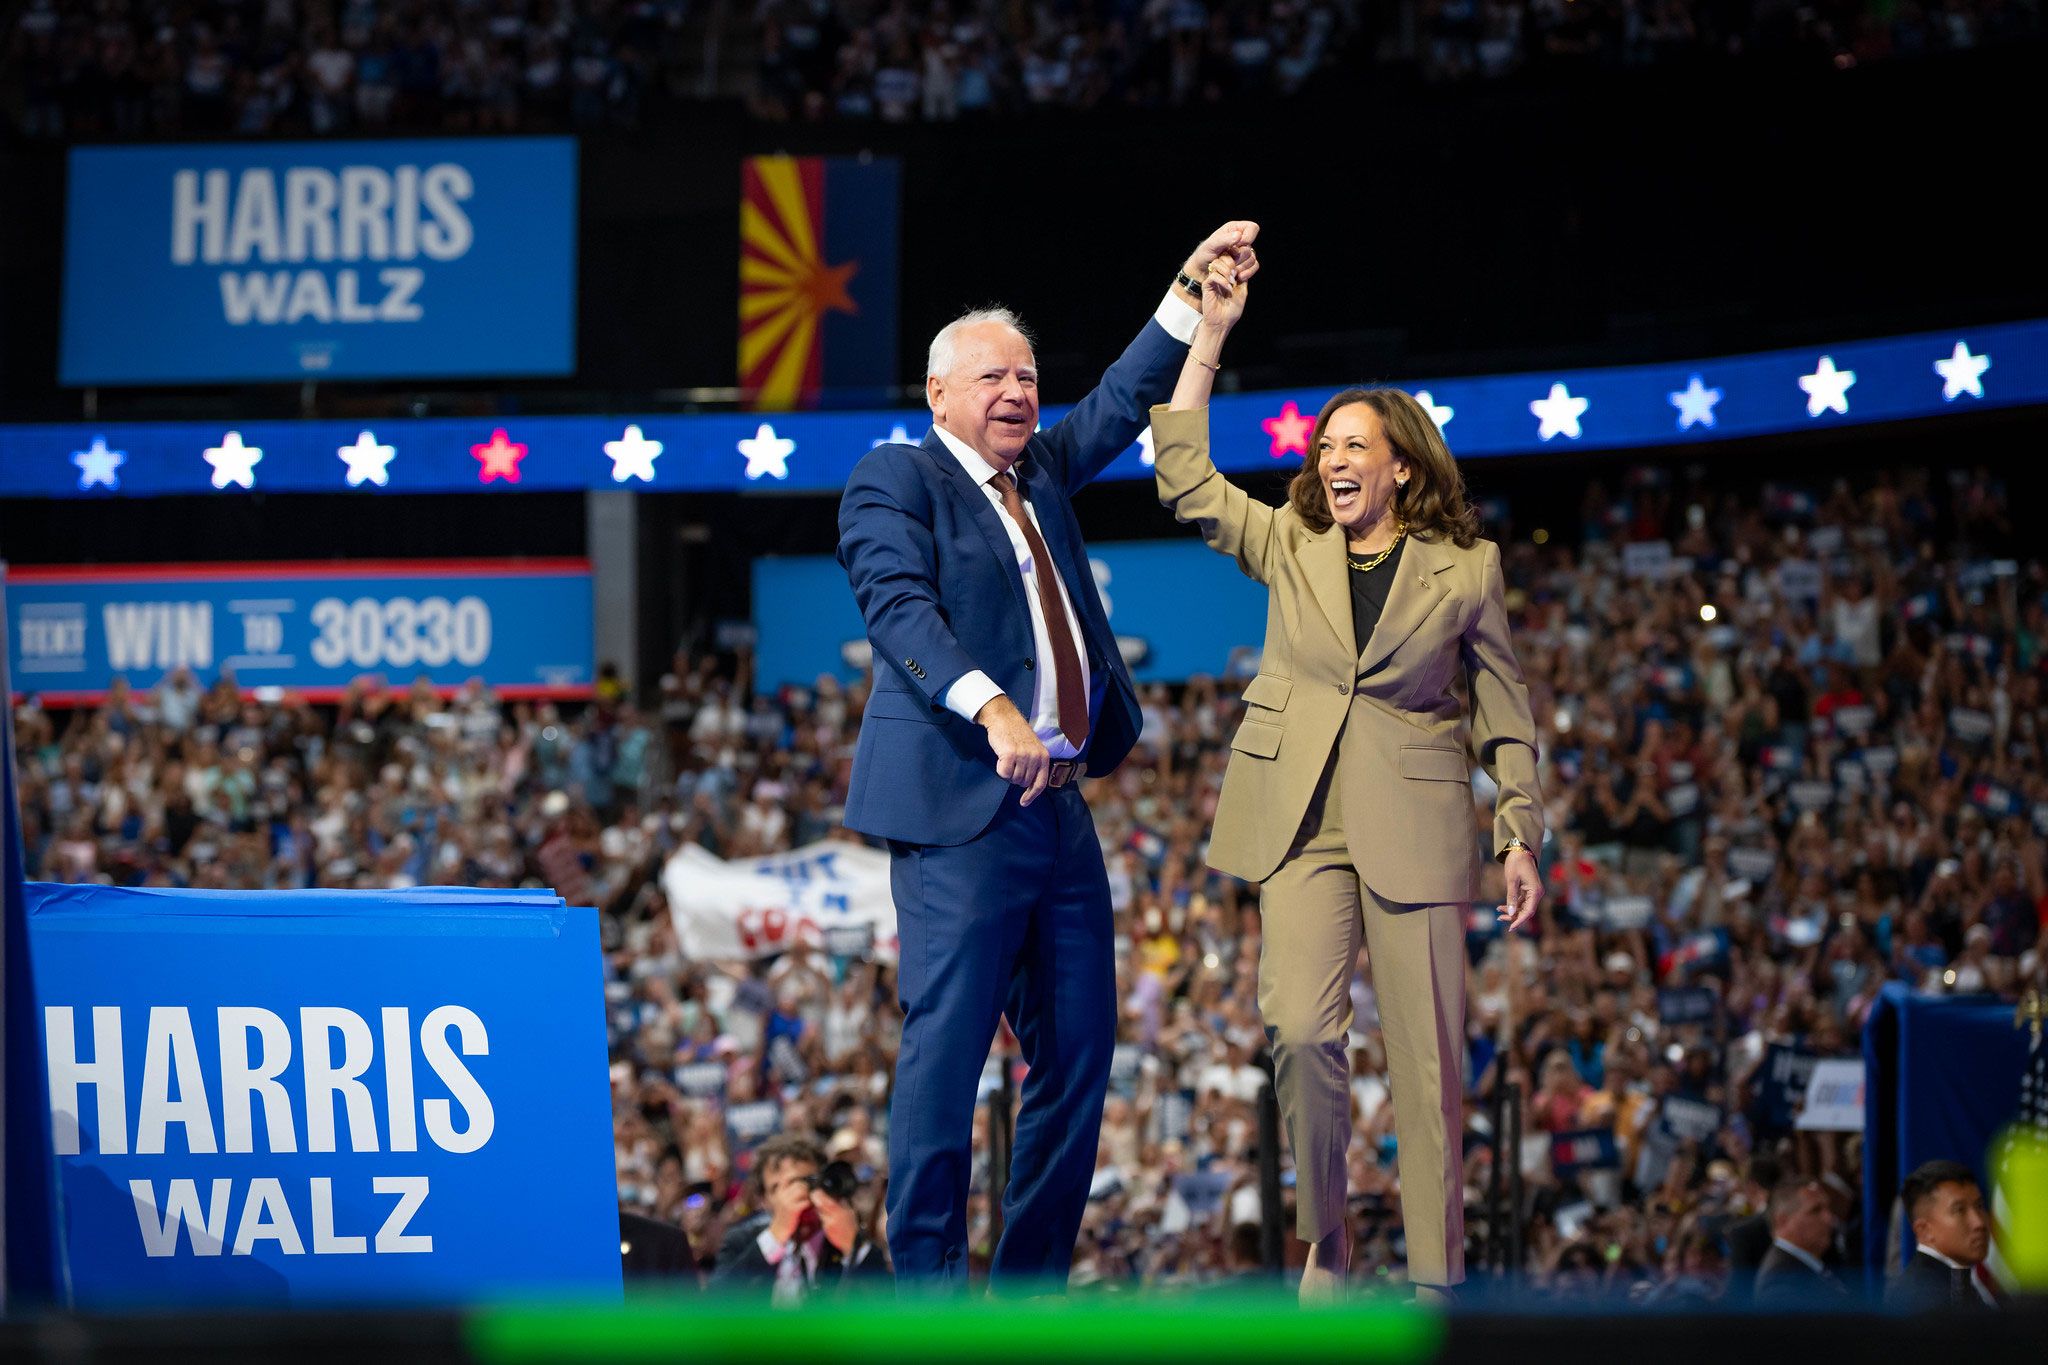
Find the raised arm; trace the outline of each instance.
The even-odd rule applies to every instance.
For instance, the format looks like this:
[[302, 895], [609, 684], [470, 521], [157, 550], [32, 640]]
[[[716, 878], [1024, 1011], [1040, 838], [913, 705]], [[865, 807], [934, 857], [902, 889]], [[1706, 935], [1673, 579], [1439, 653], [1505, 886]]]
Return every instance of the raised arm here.
[[1243, 312], [1250, 278], [1258, 270], [1255, 257], [1239, 267], [1231, 258], [1219, 257], [1204, 279], [1204, 311], [1170, 404], [1152, 409], [1155, 480], [1160, 500], [1181, 522], [1196, 524], [1209, 547], [1234, 557], [1248, 577], [1267, 583], [1280, 514], [1230, 483], [1215, 466], [1209, 454], [1208, 403], [1223, 342]]
[[[1148, 410], [1167, 394], [1203, 315], [1203, 302], [1176, 284], [1170, 287], [1151, 320], [1092, 390], [1061, 421], [1045, 429], [1037, 438], [1039, 456], [1069, 494], [1076, 493], [1129, 447], [1144, 429]], [[1182, 264], [1182, 277], [1200, 283], [1216, 260], [1251, 261], [1258, 223], [1232, 220], [1213, 231]]]

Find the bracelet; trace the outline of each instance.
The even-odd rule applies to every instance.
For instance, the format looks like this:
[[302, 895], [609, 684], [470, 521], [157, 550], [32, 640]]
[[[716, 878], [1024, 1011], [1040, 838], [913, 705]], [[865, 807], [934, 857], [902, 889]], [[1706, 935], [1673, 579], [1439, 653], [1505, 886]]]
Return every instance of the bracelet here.
[[1202, 288], [1199, 282], [1189, 276], [1183, 267], [1177, 274], [1175, 282], [1177, 286], [1184, 290], [1199, 302], [1202, 297]]
[[1189, 358], [1214, 373], [1220, 373], [1220, 364], [1208, 361], [1195, 354], [1191, 348]]
[[1497, 859], [1503, 862], [1512, 853], [1517, 851], [1526, 852], [1532, 852], [1528, 844], [1519, 838], [1509, 838], [1497, 855]]

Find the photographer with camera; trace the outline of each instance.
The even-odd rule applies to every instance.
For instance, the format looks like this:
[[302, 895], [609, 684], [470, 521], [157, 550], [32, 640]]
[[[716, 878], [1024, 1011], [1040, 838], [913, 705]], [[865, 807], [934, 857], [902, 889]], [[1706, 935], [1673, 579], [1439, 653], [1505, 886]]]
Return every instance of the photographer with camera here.
[[853, 1206], [860, 1180], [846, 1161], [826, 1162], [822, 1149], [806, 1138], [786, 1133], [766, 1140], [755, 1152], [755, 1169], [769, 1222], [752, 1235], [728, 1237], [711, 1280], [715, 1287], [732, 1287], [742, 1283], [769, 1284], [773, 1306], [795, 1306], [817, 1293], [843, 1292], [865, 1282], [872, 1286], [886, 1283], [893, 1278], [882, 1249], [862, 1228]]

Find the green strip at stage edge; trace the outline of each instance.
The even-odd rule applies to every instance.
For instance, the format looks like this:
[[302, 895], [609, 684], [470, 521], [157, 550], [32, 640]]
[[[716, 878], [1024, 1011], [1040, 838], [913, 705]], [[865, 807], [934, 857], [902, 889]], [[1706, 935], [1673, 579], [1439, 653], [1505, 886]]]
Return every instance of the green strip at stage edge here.
[[1204, 1361], [1327, 1360], [1413, 1365], [1436, 1356], [1446, 1330], [1441, 1315], [1410, 1305], [1359, 1305], [1304, 1311], [1289, 1294], [1213, 1294], [1013, 1303], [892, 1300], [813, 1305], [799, 1311], [780, 1311], [706, 1298], [635, 1298], [621, 1306], [506, 1307], [481, 1310], [466, 1327], [474, 1358], [490, 1365], [551, 1361], [716, 1361], [747, 1365], [809, 1360], [917, 1365], [940, 1362], [1159, 1360], [1191, 1365]]

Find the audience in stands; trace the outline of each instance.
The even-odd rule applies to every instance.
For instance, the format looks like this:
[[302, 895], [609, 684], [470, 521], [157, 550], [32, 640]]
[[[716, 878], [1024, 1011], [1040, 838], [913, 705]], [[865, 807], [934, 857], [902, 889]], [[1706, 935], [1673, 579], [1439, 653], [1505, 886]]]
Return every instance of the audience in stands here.
[[[1860, 1138], [1793, 1126], [1813, 1059], [1856, 1055], [1858, 1028], [1883, 984], [2011, 994], [2044, 980], [2048, 583], [2039, 557], [2014, 559], [2016, 510], [2001, 482], [1983, 471], [1888, 470], [1813, 491], [1782, 484], [1725, 493], [1646, 467], [1587, 493], [1579, 533], [1536, 537], [1495, 509], [1488, 531], [1503, 541], [1516, 639], [1542, 735], [1551, 891], [1540, 933], [1505, 941], [1487, 912], [1471, 922], [1465, 1168], [1477, 1266], [1494, 1164], [1517, 1161], [1526, 1179], [1527, 1269], [1551, 1294], [1701, 1302], [1726, 1294], [1731, 1247], [1746, 1279], [1768, 1226], [1778, 1259], [1855, 1282]], [[545, 884], [600, 912], [608, 961], [618, 1183], [622, 1208], [682, 1226], [702, 1263], [758, 1209], [752, 1149], [775, 1128], [856, 1169], [858, 1223], [876, 1229], [898, 1013], [893, 965], [802, 949], [752, 961], [685, 960], [656, 874], [685, 843], [732, 858], [833, 839], [865, 690], [827, 678], [755, 699], [748, 661], [683, 658], [641, 706], [611, 676], [593, 705], [566, 708], [365, 682], [334, 707], [245, 697], [230, 678], [177, 674], [147, 693], [117, 688], [94, 710], [16, 709], [28, 867], [41, 878], [221, 887]], [[1242, 1275], [1257, 1258], [1258, 922], [1256, 890], [1205, 870], [1201, 854], [1239, 708], [1238, 678], [1147, 688], [1141, 749], [1090, 792], [1117, 905], [1122, 1036], [1075, 1283], [1198, 1284]], [[1360, 1268], [1399, 1275], [1398, 1171], [1369, 963], [1355, 984], [1353, 1196]], [[1492, 1101], [1510, 1083], [1526, 1098], [1521, 1146], [1500, 1152]], [[973, 1245], [990, 1244], [985, 1108], [977, 1119]], [[1492, 794], [1475, 791], [1475, 857]], [[1498, 870], [1488, 865], [1479, 905], [1498, 899]]]
[[1815, 5], [1713, 3], [1709, 0], [1330, 0], [1102, 0], [1084, 4], [1006, 4], [991, 0], [757, 0], [751, 7], [703, 0], [616, 0], [581, 6], [553, 0], [197, 0], [177, 6], [128, 0], [79, 5], [27, 0], [0, 41], [13, 87], [0, 92], [26, 134], [41, 138], [554, 130], [636, 125], [650, 106], [743, 93], [754, 116], [772, 120], [953, 121], [1047, 108], [1150, 107], [1291, 96], [1319, 78], [1356, 82], [1363, 68], [1408, 69], [1433, 82], [1743, 58], [1833, 67], [1984, 46], [2041, 30], [2035, 0], [1839, 0]]

